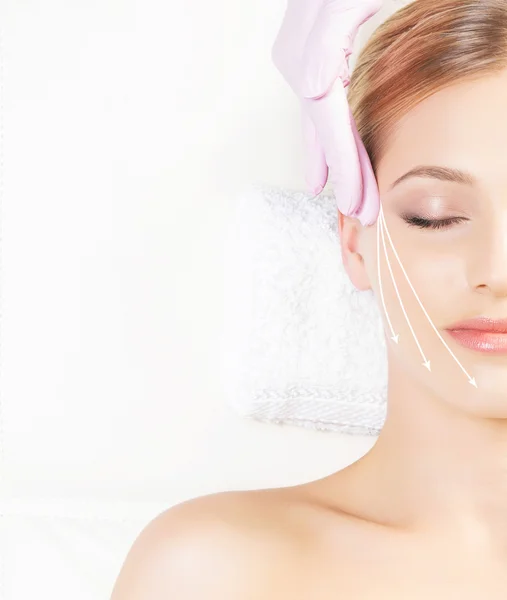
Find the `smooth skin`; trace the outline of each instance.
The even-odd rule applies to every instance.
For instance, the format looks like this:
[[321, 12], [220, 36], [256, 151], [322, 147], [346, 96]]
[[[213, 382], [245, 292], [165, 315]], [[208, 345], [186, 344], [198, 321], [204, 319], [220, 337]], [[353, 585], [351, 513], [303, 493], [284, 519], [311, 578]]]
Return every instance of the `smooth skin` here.
[[[398, 345], [392, 341], [380, 298], [377, 255], [377, 225], [365, 227], [355, 218], [339, 216], [339, 228], [342, 258], [352, 283], [360, 290], [373, 289], [384, 317], [389, 370], [387, 419], [374, 447], [358, 461], [322, 479], [286, 488], [225, 492], [189, 500], [162, 513], [143, 530], [129, 551], [110, 600], [287, 599], [296, 600], [377, 599], [505, 600], [507, 592], [507, 357], [482, 354], [461, 347], [444, 329], [462, 319], [483, 315], [494, 318], [507, 318], [507, 79], [507, 69], [498, 74], [456, 84], [427, 98], [402, 119], [378, 167], [378, 182], [386, 224], [403, 265], [418, 296], [439, 333], [478, 385], [472, 386], [432, 328], [408, 284], [386, 238], [387, 251], [397, 285], [412, 326], [433, 368], [427, 371], [402, 310], [389, 273], [382, 244], [380, 258], [382, 287], [391, 322], [400, 336]], [[467, 170], [477, 181], [472, 185], [419, 177], [406, 180], [390, 191], [393, 182], [419, 164]], [[432, 219], [462, 217], [462, 221], [440, 230], [422, 229], [405, 223], [402, 214]]]

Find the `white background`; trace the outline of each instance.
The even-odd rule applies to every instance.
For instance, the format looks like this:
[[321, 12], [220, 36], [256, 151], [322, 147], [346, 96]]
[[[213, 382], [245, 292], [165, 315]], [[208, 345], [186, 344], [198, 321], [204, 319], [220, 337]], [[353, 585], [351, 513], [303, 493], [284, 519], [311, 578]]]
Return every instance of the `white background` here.
[[[271, 47], [284, 14], [286, 0], [183, 0], [179, 2], [154, 0], [3, 0], [0, 6], [1, 101], [0, 112], [1, 273], [0, 424], [0, 504], [3, 551], [0, 600], [19, 600], [30, 597], [105, 598], [127, 551], [138, 531], [162, 510], [185, 499], [214, 491], [288, 485], [321, 477], [359, 458], [375, 440], [264, 424], [238, 417], [223, 403], [218, 352], [223, 321], [223, 237], [238, 191], [255, 180], [305, 189], [297, 99], [270, 61]], [[391, 2], [359, 32], [358, 49], [378, 22], [392, 10]]]

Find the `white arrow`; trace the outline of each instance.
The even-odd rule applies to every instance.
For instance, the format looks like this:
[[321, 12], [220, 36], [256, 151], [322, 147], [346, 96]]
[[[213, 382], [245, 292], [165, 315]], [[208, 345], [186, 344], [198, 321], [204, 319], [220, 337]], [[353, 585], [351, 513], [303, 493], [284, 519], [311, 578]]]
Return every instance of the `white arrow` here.
[[[377, 253], [378, 275], [381, 298], [385, 313], [392, 335], [391, 339], [398, 344], [399, 334], [395, 334], [395, 332], [390, 319], [388, 313], [384, 297], [382, 286], [381, 274], [380, 263], [380, 229], [382, 225], [381, 219], [377, 219]], [[384, 243], [384, 253], [385, 251], [385, 241]]]
[[429, 321], [435, 332], [446, 348], [459, 366], [463, 371], [469, 380], [469, 383], [477, 388], [477, 384], [474, 377], [473, 379], [461, 364], [457, 358], [441, 336], [431, 320], [420, 300], [407, 275], [395, 248], [388, 230], [381, 205], [380, 210], [380, 215], [388, 236], [390, 244], [404, 275], [425, 315]]
[[400, 303], [403, 312], [411, 331], [420, 352], [422, 356], [424, 361], [422, 364], [431, 372], [430, 361], [426, 358], [419, 342], [413, 328], [411, 324], [400, 295], [390, 263], [388, 256], [385, 242], [383, 226], [383, 221], [380, 225], [380, 230], [382, 237], [383, 246], [386, 260], [394, 287]]

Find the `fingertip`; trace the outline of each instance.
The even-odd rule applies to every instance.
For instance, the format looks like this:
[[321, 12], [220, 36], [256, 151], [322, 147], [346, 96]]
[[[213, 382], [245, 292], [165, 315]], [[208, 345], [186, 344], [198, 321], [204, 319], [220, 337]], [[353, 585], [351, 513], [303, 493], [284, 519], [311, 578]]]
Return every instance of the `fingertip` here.
[[327, 182], [329, 170], [326, 162], [322, 148], [318, 142], [316, 141], [312, 144], [307, 144], [305, 147], [305, 180], [309, 189], [316, 195], [322, 192]]
[[316, 182], [310, 183], [307, 179], [307, 188], [309, 192], [310, 193], [315, 197], [319, 195], [324, 190], [325, 184], [323, 185], [319, 183], [314, 183]]

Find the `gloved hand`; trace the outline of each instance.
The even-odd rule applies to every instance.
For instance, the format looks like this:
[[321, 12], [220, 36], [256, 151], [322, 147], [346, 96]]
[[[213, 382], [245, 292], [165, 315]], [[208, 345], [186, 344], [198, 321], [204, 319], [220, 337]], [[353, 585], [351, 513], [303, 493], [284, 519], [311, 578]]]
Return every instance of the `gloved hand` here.
[[379, 192], [369, 157], [358, 133], [347, 99], [345, 89], [351, 83], [348, 62], [359, 27], [376, 13], [382, 6], [382, 0], [289, 0], [282, 25], [272, 48], [271, 56], [275, 65], [301, 101], [302, 107], [302, 128], [306, 167], [306, 180], [313, 193], [318, 194], [326, 184], [330, 168], [332, 186], [340, 212], [345, 215], [357, 217], [363, 225], [370, 225], [376, 222], [380, 206]]

